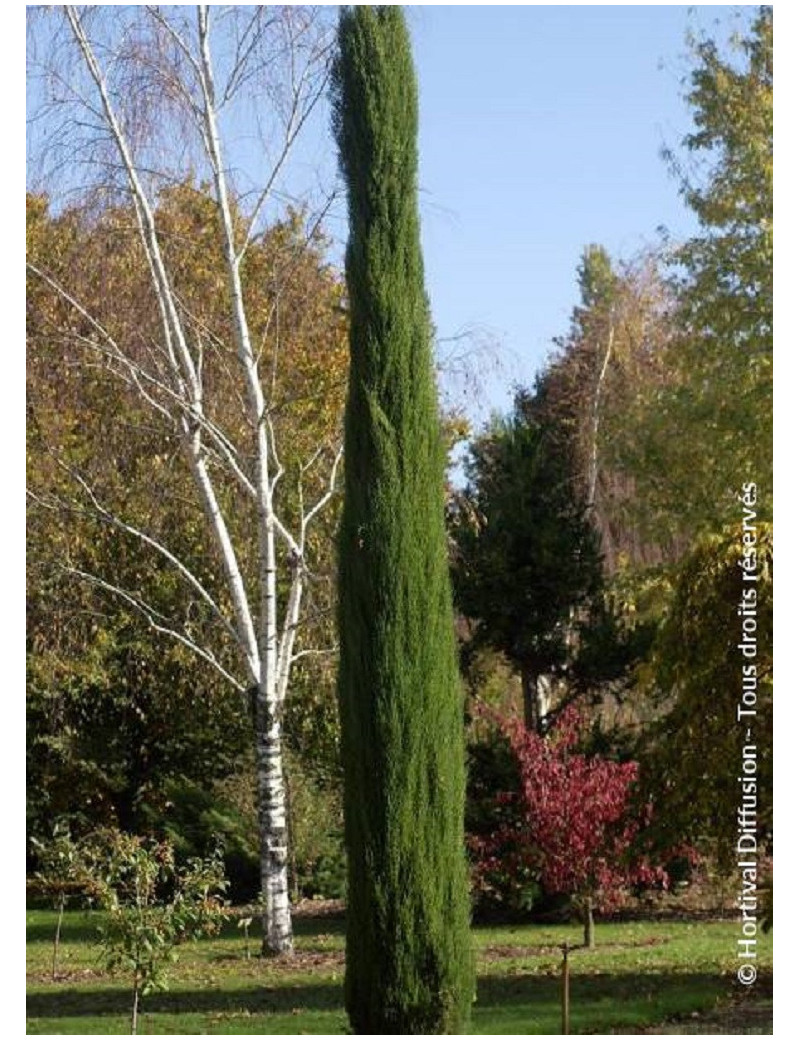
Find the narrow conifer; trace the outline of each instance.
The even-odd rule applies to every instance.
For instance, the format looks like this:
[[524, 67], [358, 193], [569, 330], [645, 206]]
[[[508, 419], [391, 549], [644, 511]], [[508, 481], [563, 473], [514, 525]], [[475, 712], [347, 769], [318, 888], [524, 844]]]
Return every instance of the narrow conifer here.
[[345, 438], [345, 500], [340, 536], [340, 703], [345, 784], [345, 819], [348, 866], [346, 1004], [355, 1033], [464, 1033], [474, 988], [463, 833], [464, 781], [462, 705], [456, 664], [443, 509], [444, 456], [432, 358], [432, 331], [424, 285], [417, 204], [417, 92], [409, 39], [401, 7], [358, 6], [343, 10], [339, 28], [339, 53], [334, 74], [335, 128], [349, 201], [350, 231], [346, 262], [351, 325], [351, 362]]

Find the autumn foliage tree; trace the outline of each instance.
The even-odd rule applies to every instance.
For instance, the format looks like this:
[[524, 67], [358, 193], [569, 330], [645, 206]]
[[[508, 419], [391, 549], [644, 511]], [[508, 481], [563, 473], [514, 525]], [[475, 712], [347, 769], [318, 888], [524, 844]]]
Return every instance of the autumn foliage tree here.
[[692, 119], [692, 129], [668, 157], [683, 198], [699, 226], [693, 237], [662, 250], [661, 287], [652, 299], [648, 331], [617, 375], [609, 370], [600, 438], [601, 454], [612, 463], [622, 487], [635, 487], [634, 495], [609, 503], [618, 516], [624, 510], [650, 538], [657, 537], [673, 561], [685, 553], [698, 532], [718, 533], [738, 510], [736, 497], [742, 481], [757, 481], [762, 515], [771, 510], [772, 322], [773, 16], [771, 7], [741, 9], [751, 25], [724, 42], [702, 34], [692, 41], [685, 97]]
[[667, 354], [675, 333], [675, 300], [658, 253], [650, 250], [627, 261], [614, 261], [603, 247], [594, 244], [586, 248], [576, 271], [581, 300], [573, 310], [568, 333], [556, 341], [558, 348], [547, 368], [547, 411], [565, 429], [571, 452], [573, 476], [601, 542], [605, 573], [610, 576], [629, 566], [641, 568], [656, 565], [672, 557], [683, 528], [663, 520], [664, 501], [671, 493], [663, 471], [653, 466], [636, 468], [633, 461], [656, 451], [658, 434], [650, 420], [654, 399], [670, 379]]
[[[773, 728], [773, 535], [771, 523], [758, 523], [752, 585], [742, 585], [742, 527], [728, 526], [720, 534], [699, 539], [681, 567], [669, 613], [656, 642], [650, 677], [657, 716], [642, 736], [642, 796], [652, 800], [658, 811], [653, 823], [653, 840], [664, 845], [686, 837], [712, 850], [723, 867], [731, 867], [737, 843], [736, 807], [741, 803], [744, 776], [757, 793], [759, 847], [770, 851], [772, 842]], [[742, 742], [757, 748], [757, 776], [742, 774]], [[741, 649], [744, 623], [756, 635], [746, 658]], [[741, 708], [753, 712], [738, 719]], [[735, 807], [720, 813], [720, 806]]]
[[692, 41], [692, 69], [685, 98], [692, 110], [693, 129], [683, 140], [684, 160], [672, 156], [684, 200], [699, 222], [700, 231], [677, 250], [682, 325], [686, 333], [671, 361], [677, 371], [677, 388], [669, 400], [675, 430], [692, 432], [681, 441], [700, 440], [702, 447], [686, 477], [694, 494], [705, 485], [717, 492], [716, 513], [709, 518], [718, 529], [734, 507], [739, 483], [744, 480], [758, 481], [761, 509], [771, 508], [773, 277], [773, 9], [767, 5], [746, 9], [751, 24], [722, 44], [704, 35]]
[[611, 910], [630, 887], [637, 883], [658, 884], [667, 880], [664, 871], [631, 854], [631, 846], [642, 824], [631, 812], [631, 795], [640, 769], [635, 761], [620, 762], [581, 752], [581, 718], [576, 708], [569, 707], [546, 737], [526, 728], [518, 718], [501, 722], [519, 769], [521, 791], [500, 793], [498, 803], [502, 808], [517, 800], [515, 810], [502, 825], [478, 846], [478, 873], [488, 874], [501, 868], [500, 855], [521, 874], [536, 876], [544, 892], [570, 897], [584, 924], [585, 945], [594, 947], [594, 911]]

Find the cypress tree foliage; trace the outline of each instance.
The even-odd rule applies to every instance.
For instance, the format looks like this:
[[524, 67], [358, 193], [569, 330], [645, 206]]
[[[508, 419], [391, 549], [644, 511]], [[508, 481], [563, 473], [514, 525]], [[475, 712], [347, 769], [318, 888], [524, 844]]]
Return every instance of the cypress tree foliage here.
[[444, 524], [444, 459], [432, 358], [432, 331], [424, 285], [417, 207], [417, 93], [409, 40], [401, 8], [361, 6], [343, 10], [339, 28], [339, 53], [334, 72], [334, 126], [349, 197], [350, 233], [346, 261], [351, 323], [351, 363], [345, 437], [345, 497], [340, 536], [340, 662], [339, 689], [345, 780], [345, 829], [348, 854], [348, 913], [346, 1003], [355, 1033], [435, 1034], [464, 1032], [474, 990], [463, 835], [464, 781], [463, 713], [456, 662]]

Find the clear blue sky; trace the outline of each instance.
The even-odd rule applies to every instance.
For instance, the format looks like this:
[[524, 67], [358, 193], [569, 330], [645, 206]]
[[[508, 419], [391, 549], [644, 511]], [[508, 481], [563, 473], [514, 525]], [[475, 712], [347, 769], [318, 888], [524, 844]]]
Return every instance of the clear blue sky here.
[[662, 6], [408, 7], [420, 90], [420, 196], [428, 289], [439, 336], [450, 336], [471, 325], [482, 328], [501, 345], [505, 371], [486, 380], [486, 400], [475, 403], [476, 418], [486, 417], [489, 407], [507, 408], [512, 381], [530, 382], [552, 347], [552, 337], [565, 333], [577, 295], [575, 271], [583, 246], [593, 241], [605, 245], [613, 256], [629, 257], [657, 239], [661, 224], [678, 238], [690, 232], [694, 224], [659, 153], [663, 145], [676, 146], [691, 124], [680, 81], [687, 68], [685, 36], [690, 25], [711, 28], [719, 18], [724, 36], [735, 11], [747, 19], [754, 8]]

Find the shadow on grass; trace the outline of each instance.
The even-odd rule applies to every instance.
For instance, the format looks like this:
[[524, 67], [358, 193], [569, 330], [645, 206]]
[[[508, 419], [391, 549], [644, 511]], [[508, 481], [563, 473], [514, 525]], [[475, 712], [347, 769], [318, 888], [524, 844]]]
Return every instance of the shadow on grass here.
[[[332, 936], [344, 937], [346, 932], [346, 922], [343, 914], [326, 913], [317, 916], [305, 914], [293, 917], [292, 922], [293, 933], [296, 939]], [[260, 943], [262, 934], [261, 920], [256, 914], [235, 914], [225, 922], [221, 934], [221, 938], [231, 938], [237, 935], [241, 937], [242, 931], [238, 924], [239, 920], [246, 916], [252, 917], [252, 923], [249, 927], [250, 939]]]
[[[640, 975], [600, 973], [589, 976], [574, 976], [571, 981], [571, 1022], [573, 1031], [604, 1031], [613, 1026], [639, 1026], [676, 1016], [687, 1015], [698, 1008], [709, 1007], [729, 993], [729, 985], [718, 975], [653, 973]], [[176, 990], [146, 996], [142, 1011], [148, 1014], [286, 1014], [300, 1009], [308, 1011], [341, 1011], [344, 1003], [341, 982], [313, 984], [288, 982], [226, 991], [222, 989]], [[561, 1032], [560, 978], [527, 974], [478, 978], [478, 999], [473, 1011], [473, 1030], [478, 1033], [534, 1033], [557, 1034]], [[127, 1015], [131, 1001], [128, 986], [111, 989], [60, 988], [29, 995], [27, 1007], [28, 1018], [63, 1019], [74, 1017]]]
[[[616, 974], [599, 972], [591, 975], [573, 975], [570, 981], [570, 1023], [572, 1032], [606, 1032], [610, 1026], [643, 1026], [712, 1006], [730, 993], [730, 986], [721, 976], [710, 973], [666, 973]], [[478, 979], [478, 998], [473, 1010], [473, 1031], [486, 1033], [561, 1034], [561, 978], [557, 975], [547, 976], [522, 974], [484, 977]]]
[[[97, 939], [99, 925], [101, 920], [101, 915], [87, 911], [82, 913], [72, 912], [65, 915], [62, 925], [60, 938], [62, 943], [68, 943], [91, 942]], [[28, 945], [39, 943], [45, 943], [52, 946], [55, 933], [57, 916], [54, 912], [49, 916], [53, 919], [36, 920], [27, 924], [26, 932]]]
[[[276, 986], [269, 985], [225, 991], [221, 989], [179, 990], [150, 994], [142, 1000], [142, 1010], [148, 1014], [223, 1013], [245, 1013], [254, 1014], [287, 1013], [299, 1008], [311, 1011], [341, 1010], [343, 1006], [341, 983], [319, 984], [284, 984]], [[52, 1019], [83, 1016], [126, 1015], [130, 1012], [131, 993], [128, 987], [90, 991], [74, 988], [60, 988], [51, 992], [29, 994], [27, 1001], [28, 1018], [45, 1018]]]

